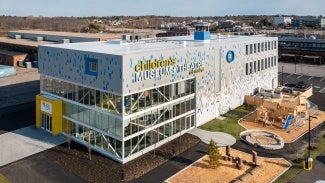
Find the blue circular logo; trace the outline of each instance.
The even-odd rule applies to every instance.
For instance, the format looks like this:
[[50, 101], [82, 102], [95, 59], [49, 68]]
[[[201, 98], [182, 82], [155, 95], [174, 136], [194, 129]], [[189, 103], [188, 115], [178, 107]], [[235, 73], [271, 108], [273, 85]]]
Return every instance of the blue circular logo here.
[[227, 52], [226, 57], [228, 63], [230, 63], [234, 61], [235, 55], [233, 51], [231, 50]]

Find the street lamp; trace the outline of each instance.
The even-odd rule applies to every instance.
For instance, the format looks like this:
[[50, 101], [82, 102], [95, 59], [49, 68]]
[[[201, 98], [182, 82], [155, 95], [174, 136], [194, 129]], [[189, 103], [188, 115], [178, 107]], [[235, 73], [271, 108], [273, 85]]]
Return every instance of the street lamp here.
[[282, 84], [281, 84], [283, 87], [283, 70], [284, 66], [282, 64], [282, 75], [281, 73], [282, 79]]
[[311, 170], [312, 168], [312, 163], [313, 159], [311, 158], [310, 153], [311, 148], [310, 143], [311, 138], [310, 135], [311, 134], [310, 131], [310, 126], [311, 118], [317, 118], [317, 116], [313, 116], [309, 115], [309, 120], [308, 135], [308, 154], [305, 158], [304, 169], [307, 170]]

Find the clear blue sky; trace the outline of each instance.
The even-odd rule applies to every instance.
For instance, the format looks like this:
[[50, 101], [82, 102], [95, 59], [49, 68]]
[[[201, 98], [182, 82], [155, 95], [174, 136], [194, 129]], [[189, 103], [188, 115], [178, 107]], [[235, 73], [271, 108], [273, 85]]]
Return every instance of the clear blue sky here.
[[321, 15], [325, 16], [325, 0], [195, 0], [197, 1], [189, 0], [0, 0], [0, 15], [25, 16], [43, 16], [47, 17], [58, 16], [99, 16], [128, 15], [135, 16], [146, 15], [179, 16], [213, 16], [236, 15], [273, 15], [277, 14], [312, 15], [316, 16]]

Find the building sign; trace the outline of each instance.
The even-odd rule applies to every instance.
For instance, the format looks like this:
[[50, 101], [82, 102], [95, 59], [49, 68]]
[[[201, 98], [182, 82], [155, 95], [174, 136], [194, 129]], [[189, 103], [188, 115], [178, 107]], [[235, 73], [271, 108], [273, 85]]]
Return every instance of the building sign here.
[[52, 114], [52, 104], [45, 101], [41, 100], [41, 111], [51, 114]]
[[226, 55], [227, 62], [230, 63], [234, 61], [235, 55], [233, 51], [231, 50], [229, 50]]
[[204, 61], [198, 61], [185, 64], [179, 64], [178, 66], [176, 58], [167, 58], [169, 59], [159, 60], [156, 59], [152, 60], [147, 60], [143, 61], [135, 66], [135, 82], [145, 80], [156, 78], [167, 75], [188, 71], [190, 73], [188, 74], [193, 74], [204, 71]]

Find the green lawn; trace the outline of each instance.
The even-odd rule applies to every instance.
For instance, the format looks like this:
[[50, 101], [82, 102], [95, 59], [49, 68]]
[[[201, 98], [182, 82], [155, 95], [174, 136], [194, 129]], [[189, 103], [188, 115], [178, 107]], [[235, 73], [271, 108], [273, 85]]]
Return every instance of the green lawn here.
[[245, 129], [238, 124], [238, 120], [240, 119], [251, 112], [255, 110], [255, 108], [256, 107], [243, 105], [239, 107], [226, 113], [227, 114], [221, 115], [226, 118], [222, 120], [218, 119], [215, 119], [199, 127], [201, 129], [209, 131], [219, 131], [231, 134], [232, 135], [237, 139], [239, 139], [239, 136], [240, 132], [244, 131]]
[[4, 175], [0, 173], [0, 182], [3, 183], [10, 183], [10, 182]]

